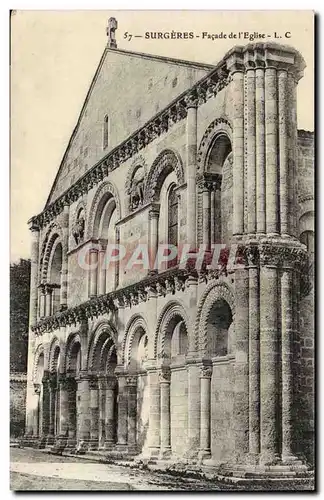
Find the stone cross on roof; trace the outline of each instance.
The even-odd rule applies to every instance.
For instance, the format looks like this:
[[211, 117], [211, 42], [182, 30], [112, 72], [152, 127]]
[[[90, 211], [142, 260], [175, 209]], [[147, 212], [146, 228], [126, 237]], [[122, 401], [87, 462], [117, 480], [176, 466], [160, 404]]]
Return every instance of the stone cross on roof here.
[[118, 25], [117, 21], [114, 17], [110, 17], [112, 18], [109, 18], [108, 23], [107, 30], [106, 30], [108, 38], [108, 47], [111, 48], [117, 48], [117, 45], [115, 35], [115, 31], [118, 27]]

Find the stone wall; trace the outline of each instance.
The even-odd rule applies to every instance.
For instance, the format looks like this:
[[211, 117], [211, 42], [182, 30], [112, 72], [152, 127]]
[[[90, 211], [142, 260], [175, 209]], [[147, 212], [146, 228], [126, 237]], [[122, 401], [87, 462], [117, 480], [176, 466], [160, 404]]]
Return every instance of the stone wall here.
[[26, 384], [27, 378], [26, 374], [18, 373], [11, 373], [10, 376], [10, 437], [20, 437], [24, 435], [25, 429], [26, 407]]
[[[50, 202], [54, 200], [76, 181], [85, 172], [111, 150], [147, 121], [177, 96], [187, 89], [206, 74], [209, 70], [209, 66], [181, 64], [181, 61], [174, 63], [165, 59], [139, 55], [123, 51], [107, 50], [84, 108], [79, 125], [76, 128], [66, 153], [56, 185], [51, 195]], [[109, 146], [103, 150], [103, 129], [104, 119], [107, 114], [109, 118]], [[118, 94], [120, 98], [116, 99], [116, 85], [118, 85]]]

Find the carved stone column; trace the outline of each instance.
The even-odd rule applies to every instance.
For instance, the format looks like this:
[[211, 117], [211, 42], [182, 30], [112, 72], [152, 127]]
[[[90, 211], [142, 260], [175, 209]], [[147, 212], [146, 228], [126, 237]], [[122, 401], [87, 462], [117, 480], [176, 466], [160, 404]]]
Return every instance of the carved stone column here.
[[211, 223], [210, 236], [211, 244], [214, 244], [216, 241], [215, 235], [216, 233], [216, 220], [215, 222], [216, 216], [216, 208], [215, 183], [213, 183], [210, 195], [211, 197], [210, 201], [211, 205], [210, 215]]
[[89, 294], [90, 298], [92, 297], [96, 297], [97, 295], [97, 287], [98, 265], [98, 249], [96, 248], [91, 248], [89, 251], [89, 257], [91, 269], [90, 269], [89, 290]]
[[200, 445], [199, 458], [202, 460], [211, 456], [211, 388], [212, 366], [200, 366], [200, 396], [201, 400], [200, 409]]
[[106, 380], [106, 395], [105, 418], [105, 446], [109, 448], [115, 443], [116, 439], [116, 427], [115, 404], [115, 391], [117, 380], [116, 382], [116, 377], [109, 376]]
[[235, 444], [235, 452], [236, 456], [247, 454], [249, 450], [249, 270], [243, 266], [235, 269], [235, 337], [235, 364], [234, 368], [235, 378], [234, 412]]
[[255, 96], [256, 116], [255, 131], [256, 135], [255, 139], [256, 155], [256, 193], [257, 233], [262, 234], [266, 234], [266, 209], [265, 186], [265, 180], [266, 176], [265, 171], [265, 99], [264, 76], [264, 68], [257, 65], [255, 71]]
[[149, 212], [149, 256], [151, 272], [154, 273], [158, 270], [155, 268], [155, 264], [158, 248], [158, 235], [159, 213], [159, 205], [153, 205]]
[[89, 380], [90, 398], [90, 449], [97, 449], [99, 442], [99, 403], [98, 384], [98, 380], [94, 377]]
[[279, 212], [278, 199], [279, 190], [278, 177], [278, 106], [277, 83], [277, 70], [271, 66], [265, 68], [265, 131], [266, 179], [266, 229], [268, 235], [276, 235], [279, 231], [279, 223], [278, 216]]
[[257, 247], [253, 246], [247, 248], [247, 253], [249, 269], [249, 352], [249, 451], [252, 461], [257, 462], [260, 451], [260, 301], [259, 278], [259, 255]]
[[78, 408], [78, 435], [77, 433], [78, 444], [82, 447], [86, 448], [90, 438], [90, 398], [89, 383], [91, 378], [87, 372], [81, 371], [77, 380], [77, 386]]
[[77, 410], [76, 400], [77, 396], [77, 383], [75, 379], [71, 377], [67, 378], [68, 384], [68, 447], [73, 448], [76, 444]]
[[126, 379], [126, 375], [123, 373], [118, 373], [116, 368], [115, 372], [118, 382], [118, 417], [117, 438], [119, 447], [125, 447], [127, 443], [128, 422], [127, 421], [127, 400]]
[[242, 235], [244, 231], [244, 67], [241, 54], [237, 54], [234, 52], [228, 57], [227, 66], [232, 75], [232, 80], [230, 84], [230, 89], [233, 105], [232, 117], [233, 127], [233, 137], [232, 141], [233, 159], [233, 235]]
[[63, 209], [61, 223], [63, 236], [62, 241], [62, 262], [61, 277], [60, 300], [60, 309], [67, 309], [68, 279], [68, 251], [69, 229], [69, 205], [65, 204]]
[[105, 446], [105, 426], [106, 404], [106, 377], [101, 375], [98, 379], [99, 401], [99, 430], [98, 428], [99, 436], [99, 448], [104, 448]]
[[288, 462], [295, 459], [294, 454], [293, 414], [294, 392], [294, 385], [295, 385], [293, 368], [294, 358], [293, 360], [294, 351], [293, 340], [294, 342], [293, 319], [293, 254], [287, 254], [284, 260], [281, 278], [281, 351], [282, 373], [282, 393], [281, 397], [282, 411], [282, 445], [281, 450], [283, 462]]
[[278, 71], [278, 95], [279, 143], [280, 189], [280, 231], [282, 236], [287, 236], [290, 234], [289, 221], [289, 194], [288, 196], [289, 184], [288, 157], [288, 134], [287, 119], [288, 103], [287, 70], [282, 69]]
[[206, 244], [207, 250], [210, 249], [210, 239], [211, 229], [210, 231], [211, 223], [211, 203], [210, 186], [207, 181], [202, 180], [200, 183], [199, 188], [202, 194], [203, 216], [203, 234], [202, 241], [205, 246]]
[[195, 459], [198, 454], [200, 446], [200, 397], [200, 387], [199, 368], [194, 359], [187, 359], [188, 387], [188, 429], [187, 433], [188, 437], [188, 449], [186, 454], [188, 458]]
[[60, 374], [58, 381], [60, 394], [59, 403], [59, 433], [61, 437], [67, 437], [68, 430], [69, 424], [69, 400], [70, 380], [66, 378], [66, 374]]
[[127, 377], [127, 406], [128, 428], [128, 436], [127, 443], [129, 448], [133, 449], [136, 447], [137, 435], [137, 376]]
[[56, 373], [55, 375], [51, 375], [48, 380], [49, 400], [49, 430], [47, 440], [47, 444], [50, 445], [54, 443], [55, 429], [55, 402], [57, 387], [57, 380]]
[[46, 314], [46, 300], [45, 289], [45, 285], [41, 284], [39, 287], [39, 316], [40, 318], [44, 318]]
[[260, 388], [261, 410], [261, 424], [260, 435], [261, 445], [261, 462], [265, 464], [275, 462], [278, 458], [278, 429], [279, 427], [278, 416], [279, 367], [278, 362], [278, 264], [277, 252], [269, 246], [260, 247], [260, 362]]
[[53, 305], [52, 297], [53, 293], [53, 288], [49, 285], [45, 285], [45, 317], [50, 316], [52, 315]]
[[42, 381], [43, 388], [42, 392], [43, 396], [42, 407], [42, 420], [41, 439], [40, 446], [44, 446], [46, 444], [46, 440], [49, 433], [50, 408], [50, 404], [49, 381], [49, 374], [45, 372]]
[[99, 246], [98, 261], [98, 271], [99, 275], [98, 284], [98, 295], [102, 295], [106, 293], [106, 270], [105, 266], [106, 264], [105, 260], [106, 254], [107, 240], [100, 240], [99, 242], [100, 248]]
[[169, 368], [162, 368], [159, 375], [160, 385], [160, 406], [161, 410], [160, 433], [160, 458], [168, 458], [171, 453], [171, 432], [170, 423], [171, 425], [170, 416], [170, 392], [171, 374]]
[[35, 220], [31, 219], [29, 222], [29, 228], [31, 232], [31, 263], [30, 286], [30, 295], [29, 318], [29, 325], [31, 326], [35, 324], [37, 320], [38, 294], [37, 286], [38, 284], [38, 271], [39, 249], [39, 226]]
[[187, 161], [187, 242], [190, 246], [190, 250], [195, 250], [197, 245], [196, 224], [196, 180], [197, 158], [197, 108], [198, 100], [195, 92], [193, 92], [188, 95], [186, 100], [187, 110], [187, 147], [186, 149], [187, 153], [186, 157]]
[[254, 62], [252, 66], [247, 60], [246, 67], [246, 111], [247, 133], [247, 177], [248, 187], [247, 191], [248, 195], [247, 205], [248, 213], [248, 223], [247, 232], [253, 235], [256, 231], [256, 138], [255, 140], [256, 132], [255, 120], [256, 116], [255, 103], [256, 95]]
[[148, 368], [147, 372], [149, 391], [149, 452], [151, 457], [158, 457], [160, 446], [160, 392], [159, 379], [157, 370]]
[[39, 422], [40, 399], [41, 389], [40, 384], [34, 384], [34, 391], [36, 398], [36, 402], [33, 417], [33, 436], [35, 437], [39, 437], [40, 433]]

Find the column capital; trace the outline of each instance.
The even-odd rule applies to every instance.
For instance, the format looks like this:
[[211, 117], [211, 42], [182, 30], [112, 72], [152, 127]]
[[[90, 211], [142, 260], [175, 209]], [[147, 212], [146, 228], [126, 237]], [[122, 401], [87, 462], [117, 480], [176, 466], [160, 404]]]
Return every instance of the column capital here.
[[137, 376], [127, 376], [126, 381], [127, 386], [137, 386]]
[[159, 217], [160, 210], [160, 206], [156, 204], [152, 204], [151, 208], [149, 210], [149, 219], [158, 219]]
[[39, 395], [41, 391], [41, 384], [39, 383], [34, 383], [34, 391], [36, 395]]
[[117, 384], [117, 378], [114, 376], [107, 376], [106, 379], [106, 388], [111, 390], [115, 389], [115, 388]]
[[204, 378], [211, 379], [213, 370], [211, 365], [204, 364], [199, 366], [200, 372], [200, 378]]
[[161, 384], [165, 383], [170, 384], [171, 380], [171, 372], [169, 367], [162, 367], [159, 372], [159, 380], [160, 384]]
[[185, 97], [185, 102], [187, 109], [193, 108], [196, 109], [198, 105], [198, 99], [197, 92], [194, 88], [192, 91], [188, 92], [188, 93]]

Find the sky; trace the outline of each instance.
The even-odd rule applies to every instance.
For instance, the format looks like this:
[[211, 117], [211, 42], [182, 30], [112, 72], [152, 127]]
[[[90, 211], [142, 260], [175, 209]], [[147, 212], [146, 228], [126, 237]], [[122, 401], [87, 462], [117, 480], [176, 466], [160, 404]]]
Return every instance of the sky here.
[[[116, 35], [118, 48], [209, 63], [217, 63], [233, 45], [244, 45], [249, 40], [195, 38], [191, 40], [146, 40], [143, 35], [148, 31], [193, 31], [197, 33], [226, 34], [243, 32], [271, 34], [269, 41], [275, 41], [275, 32], [283, 38], [280, 42], [292, 45], [302, 53], [307, 65], [303, 77], [298, 86], [298, 128], [314, 131], [314, 102], [313, 17], [311, 11], [237, 11], [26, 11], [18, 10], [11, 16], [11, 142], [10, 189], [11, 201], [11, 262], [30, 257], [30, 236], [26, 220], [42, 211], [78, 117], [91, 81], [107, 42], [106, 28], [109, 17], [115, 17], [119, 23]], [[132, 36], [130, 41], [130, 34], [143, 36], [139, 39]], [[291, 34], [289, 39], [284, 38], [286, 32]]]

